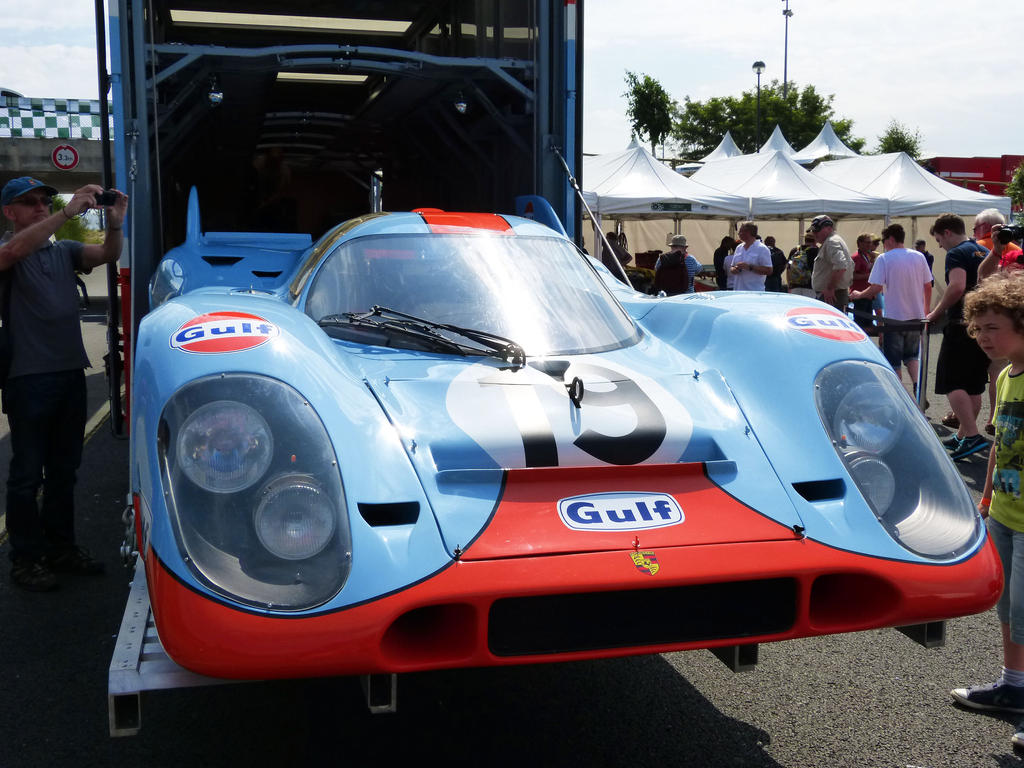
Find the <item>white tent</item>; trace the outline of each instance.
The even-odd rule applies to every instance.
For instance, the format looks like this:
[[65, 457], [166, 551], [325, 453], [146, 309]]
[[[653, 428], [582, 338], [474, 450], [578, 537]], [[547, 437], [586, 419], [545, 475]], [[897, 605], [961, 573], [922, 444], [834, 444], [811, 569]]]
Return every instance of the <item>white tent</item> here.
[[1010, 215], [1011, 202], [1009, 198], [975, 192], [948, 182], [922, 168], [907, 154], [901, 152], [823, 162], [812, 172], [815, 176], [869, 195], [885, 198], [888, 202], [887, 216], [919, 216], [952, 213], [963, 215], [974, 215], [987, 208], [996, 208], [1006, 216]]
[[731, 136], [731, 132], [727, 130], [719, 144], [712, 152], [699, 160], [690, 162], [675, 166], [673, 169], [680, 173], [691, 174], [698, 170], [707, 162], [738, 156], [743, 154]]
[[784, 136], [779, 125], [776, 124], [774, 131], [759, 151], [760, 154], [773, 151], [779, 151], [788, 156], [794, 155], [795, 151], [788, 142]]
[[794, 160], [802, 165], [806, 165], [825, 157], [843, 158], [848, 157], [859, 157], [857, 153], [842, 142], [836, 134], [830, 121], [826, 121], [823, 127], [815, 139], [793, 156]]
[[584, 198], [595, 214], [620, 217], [660, 217], [669, 218], [683, 214], [701, 217], [723, 216], [736, 217], [745, 215], [747, 201], [740, 197], [713, 189], [676, 173], [658, 160], [635, 140], [625, 151], [584, 158], [582, 183]]
[[746, 198], [749, 202], [748, 213], [749, 217], [798, 217], [822, 213], [867, 216], [884, 216], [888, 204], [885, 200], [846, 188], [809, 172], [779, 150], [737, 157], [706, 164], [690, 180]]
[[705, 163], [737, 156], [743, 154], [731, 136], [731, 132], [727, 130], [721, 141], [717, 147], [705, 157], [701, 158], [700, 162]]

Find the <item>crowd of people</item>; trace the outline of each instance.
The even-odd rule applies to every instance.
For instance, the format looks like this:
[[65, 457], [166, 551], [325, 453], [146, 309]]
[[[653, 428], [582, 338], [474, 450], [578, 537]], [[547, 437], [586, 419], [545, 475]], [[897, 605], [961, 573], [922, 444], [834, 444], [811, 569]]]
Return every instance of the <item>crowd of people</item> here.
[[[998, 376], [1006, 360], [989, 361], [967, 333], [963, 320], [963, 298], [981, 279], [1001, 271], [1024, 269], [1022, 250], [1014, 243], [992, 238], [1007, 224], [1002, 214], [993, 208], [976, 215], [972, 236], [968, 236], [963, 219], [950, 213], [937, 218], [930, 232], [947, 254], [944, 276], [947, 286], [935, 307], [931, 307], [934, 259], [924, 239], [916, 239], [913, 249], [905, 246], [906, 232], [900, 224], [888, 225], [879, 236], [869, 231], [859, 234], [853, 252], [836, 230], [835, 221], [828, 215], [815, 216], [805, 234], [803, 243], [784, 253], [771, 235], [762, 239], [755, 221], [740, 222], [736, 237], [724, 236], [712, 257], [715, 285], [720, 290], [791, 292], [818, 299], [851, 316], [868, 334], [880, 336], [879, 347], [899, 376], [905, 367], [916, 396], [919, 387], [918, 350], [924, 325], [944, 324], [934, 392], [947, 397], [950, 409], [941, 422], [957, 432], [945, 441], [955, 461], [987, 449], [989, 442], [977, 426], [983, 395], [987, 387], [990, 413], [995, 413]], [[694, 278], [704, 270], [698, 259], [688, 252], [686, 236], [675, 235], [669, 251], [658, 256], [650, 292], [672, 295], [694, 291]], [[990, 437], [995, 434], [995, 423], [990, 420], [983, 428]], [[622, 241], [612, 232], [613, 248]], [[616, 251], [620, 261], [630, 256]]]

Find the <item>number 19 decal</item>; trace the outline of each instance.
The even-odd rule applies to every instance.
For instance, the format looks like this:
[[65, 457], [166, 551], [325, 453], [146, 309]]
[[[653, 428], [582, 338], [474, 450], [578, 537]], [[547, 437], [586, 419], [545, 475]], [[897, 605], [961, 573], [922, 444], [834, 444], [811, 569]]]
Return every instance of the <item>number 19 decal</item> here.
[[[453, 380], [447, 392], [446, 407], [453, 420], [503, 468], [600, 465], [604, 464], [621, 465], [678, 461], [690, 440], [693, 419], [679, 401], [654, 380], [604, 360], [578, 358], [564, 373], [553, 377], [528, 366], [517, 371], [502, 370], [481, 364], [472, 365]], [[579, 409], [568, 396], [565, 384], [577, 376], [583, 381], [584, 393]]]

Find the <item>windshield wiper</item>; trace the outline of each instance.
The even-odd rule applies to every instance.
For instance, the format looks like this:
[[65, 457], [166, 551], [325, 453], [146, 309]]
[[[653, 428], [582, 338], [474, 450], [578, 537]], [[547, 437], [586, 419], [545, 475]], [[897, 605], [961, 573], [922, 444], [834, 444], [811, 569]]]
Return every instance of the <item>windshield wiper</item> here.
[[[432, 321], [375, 304], [368, 313], [349, 312], [338, 315], [328, 315], [317, 321], [320, 326], [346, 326], [386, 332], [396, 332], [416, 340], [429, 348], [464, 355], [487, 355], [503, 360], [518, 368], [523, 367], [526, 362], [525, 352], [519, 344], [507, 338], [485, 331]], [[475, 342], [479, 347], [460, 343], [447, 337], [442, 332], [454, 334]]]

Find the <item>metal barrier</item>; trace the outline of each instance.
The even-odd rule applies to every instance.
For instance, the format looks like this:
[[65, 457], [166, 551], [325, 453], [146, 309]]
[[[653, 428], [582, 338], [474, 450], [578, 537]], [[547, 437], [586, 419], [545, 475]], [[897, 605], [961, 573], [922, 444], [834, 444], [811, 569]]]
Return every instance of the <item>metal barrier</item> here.
[[884, 318], [872, 329], [864, 329], [867, 334], [879, 336], [880, 342], [887, 329], [902, 331], [916, 331], [920, 333], [920, 337], [917, 357], [918, 363], [918, 378], [915, 396], [919, 409], [924, 412], [926, 408], [926, 394], [928, 386], [929, 346], [929, 324], [924, 320], [915, 320], [901, 321]]

